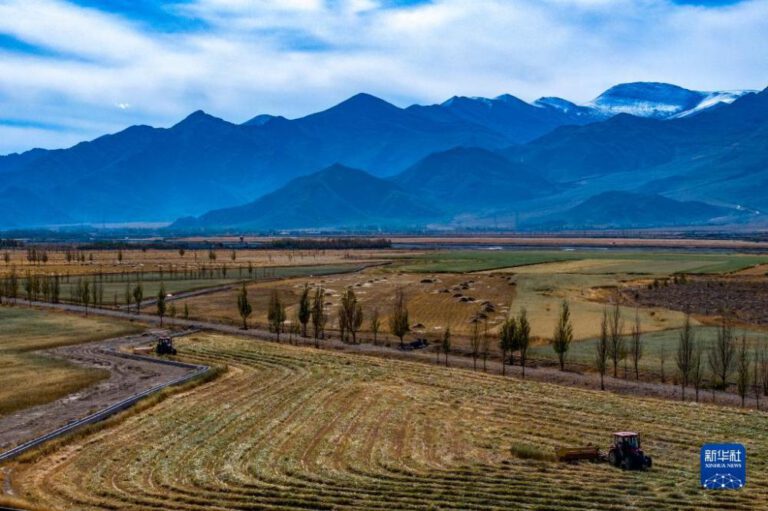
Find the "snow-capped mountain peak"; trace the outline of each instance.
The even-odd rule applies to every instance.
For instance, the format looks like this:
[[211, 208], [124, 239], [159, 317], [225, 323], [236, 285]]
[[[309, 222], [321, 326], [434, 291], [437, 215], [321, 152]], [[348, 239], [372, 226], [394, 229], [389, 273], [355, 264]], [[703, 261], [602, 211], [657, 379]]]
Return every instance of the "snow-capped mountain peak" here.
[[721, 103], [729, 103], [741, 96], [752, 91], [743, 91], [711, 92], [690, 90], [671, 84], [652, 82], [636, 82], [632, 83], [620, 84], [610, 88], [587, 105], [608, 114], [613, 115], [624, 113], [642, 117], [665, 119], [682, 117], [696, 113]]

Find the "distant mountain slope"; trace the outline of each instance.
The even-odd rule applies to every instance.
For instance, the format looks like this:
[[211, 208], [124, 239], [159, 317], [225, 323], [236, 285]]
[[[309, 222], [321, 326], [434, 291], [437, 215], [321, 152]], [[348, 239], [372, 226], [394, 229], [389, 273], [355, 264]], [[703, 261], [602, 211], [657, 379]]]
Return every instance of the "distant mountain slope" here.
[[63, 224], [71, 222], [71, 218], [64, 212], [52, 206], [44, 199], [24, 189], [10, 187], [0, 191], [0, 228], [5, 229], [34, 226], [42, 226], [51, 224], [51, 219], [58, 219], [58, 223]]
[[430, 155], [391, 179], [403, 188], [433, 201], [440, 209], [457, 213], [504, 207], [521, 199], [528, 199], [550, 193], [555, 189], [553, 185], [535, 174], [524, 165], [511, 162], [499, 154], [478, 148], [467, 148], [461, 147]]
[[656, 195], [651, 195], [627, 192], [605, 192], [591, 198], [571, 209], [538, 221], [536, 226], [541, 228], [560, 229], [642, 228], [653, 227], [673, 227], [693, 225], [703, 225], [719, 221], [732, 220], [741, 214], [736, 210], [714, 206], [702, 202], [694, 201], [681, 202]]
[[251, 203], [242, 206], [212, 211], [197, 218], [180, 219], [172, 228], [195, 230], [214, 229], [218, 228], [264, 230], [348, 227], [353, 226], [385, 226], [389, 227], [414, 226], [427, 220], [440, 217], [440, 213], [393, 183], [370, 175], [362, 171], [339, 165], [334, 165], [319, 172], [295, 179], [283, 187]]
[[768, 124], [768, 92], [747, 94], [726, 107], [710, 110], [693, 116], [665, 121], [620, 114], [604, 122], [581, 126], [562, 127], [524, 146], [513, 146], [503, 152], [507, 157], [536, 169], [548, 179], [562, 182], [577, 181], [607, 174], [653, 168], [678, 160], [687, 160], [729, 148], [755, 131]]
[[605, 119], [603, 114], [591, 108], [582, 108], [572, 104], [574, 108], [563, 108], [565, 100], [551, 101], [556, 98], [542, 99], [532, 105], [508, 94], [491, 99], [463, 97], [454, 97], [439, 105], [425, 106], [413, 105], [406, 110], [415, 114], [439, 120], [455, 119], [490, 129], [502, 134], [509, 140], [516, 143], [524, 143], [564, 125], [580, 125]]
[[505, 136], [487, 127], [462, 119], [449, 117], [438, 119], [416, 113], [410, 109], [402, 109], [368, 94], [359, 94], [327, 110], [292, 121], [306, 136], [318, 141], [313, 158], [319, 167], [338, 162], [354, 167], [364, 168], [378, 177], [391, 175], [433, 152], [447, 149], [460, 145], [469, 145], [490, 148], [500, 148], [510, 141]]
[[[606, 190], [624, 190], [744, 206], [748, 209], [768, 209], [768, 199], [761, 188], [767, 181], [765, 136], [768, 120], [768, 93], [753, 94], [696, 92], [665, 84], [637, 83], [612, 87], [589, 105], [577, 105], [561, 98], [544, 97], [531, 104], [506, 94], [493, 99], [456, 97], [438, 105], [399, 108], [371, 95], [359, 94], [327, 110], [294, 120], [263, 114], [239, 125], [197, 111], [168, 129], [137, 126], [65, 149], [49, 151], [41, 149], [0, 157], [0, 193], [13, 188], [13, 195], [37, 196], [48, 205], [35, 214], [34, 224], [60, 224], [64, 216], [73, 223], [165, 221], [246, 203], [277, 189], [295, 178], [336, 163], [365, 170], [378, 177], [398, 176], [395, 181], [419, 194], [420, 200], [451, 214], [478, 213], [493, 215], [495, 209], [513, 208], [515, 214], [545, 214]], [[34, 220], [31, 214], [16, 217], [19, 227]], [[522, 193], [543, 190], [545, 197]], [[617, 111], [630, 111], [650, 118], [633, 116]], [[452, 149], [474, 147], [473, 152]]]
[[500, 147], [510, 143], [502, 134], [456, 119], [440, 122], [419, 117], [371, 96], [359, 95], [326, 111], [295, 120], [278, 117], [261, 117], [243, 125], [236, 125], [198, 111], [167, 130], [138, 126], [63, 150], [47, 151], [40, 150], [0, 158], [0, 172], [4, 177], [0, 187], [13, 186], [35, 191], [58, 208], [67, 210], [75, 222], [162, 221], [245, 202], [280, 187], [293, 178], [337, 162], [367, 168], [380, 175], [394, 174], [433, 152], [461, 145]]

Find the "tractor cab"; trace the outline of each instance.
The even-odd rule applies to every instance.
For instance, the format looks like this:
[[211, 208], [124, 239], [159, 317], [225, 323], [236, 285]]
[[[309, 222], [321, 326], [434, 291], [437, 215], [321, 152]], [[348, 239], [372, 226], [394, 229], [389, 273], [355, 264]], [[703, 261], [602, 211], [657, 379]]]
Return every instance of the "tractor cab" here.
[[157, 342], [155, 349], [155, 352], [159, 355], [176, 355], [177, 351], [175, 348], [171, 337], [160, 337]]
[[625, 469], [646, 469], [651, 467], [652, 461], [650, 457], [644, 455], [638, 433], [625, 431], [613, 433], [613, 442], [609, 450], [608, 457], [609, 462], [613, 465]]
[[614, 434], [614, 440], [613, 445], [620, 448], [633, 450], [640, 449], [640, 439], [638, 434], [633, 432], [618, 432]]

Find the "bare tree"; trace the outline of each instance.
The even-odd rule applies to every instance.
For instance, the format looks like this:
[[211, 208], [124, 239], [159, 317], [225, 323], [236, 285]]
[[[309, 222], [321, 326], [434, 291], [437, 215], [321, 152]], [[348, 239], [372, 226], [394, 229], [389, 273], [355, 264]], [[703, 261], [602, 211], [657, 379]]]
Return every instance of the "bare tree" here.
[[319, 349], [319, 341], [324, 335], [324, 330], [327, 319], [326, 315], [324, 301], [325, 291], [322, 287], [317, 286], [313, 297], [311, 311], [311, 319], [313, 327], [313, 334], [315, 342], [315, 347]]
[[271, 329], [276, 335], [277, 341], [280, 342], [280, 337], [286, 317], [285, 307], [280, 300], [277, 290], [273, 289], [270, 296], [270, 300], [268, 308], [268, 321]]
[[618, 378], [618, 364], [626, 355], [623, 336], [623, 320], [621, 316], [621, 310], [619, 306], [617, 298], [610, 312], [608, 319], [609, 354], [613, 365], [613, 377]]
[[441, 347], [444, 354], [445, 360], [445, 365], [447, 368], [449, 364], [448, 361], [448, 357], [450, 352], [451, 346], [451, 336], [450, 327], [446, 327], [442, 340]]
[[307, 325], [310, 319], [311, 313], [311, 309], [309, 293], [309, 286], [305, 284], [300, 300], [298, 310], [298, 318], [301, 325], [301, 333], [302, 337], [307, 337]]
[[752, 385], [756, 403], [757, 410], [760, 410], [760, 399], [762, 391], [762, 383], [761, 360], [764, 355], [764, 346], [756, 346], [754, 349], [752, 361], [753, 361], [752, 372], [753, 380]]
[[339, 332], [340, 340], [345, 343], [347, 342], [348, 336], [346, 328], [346, 321], [345, 312], [343, 306], [340, 304], [338, 308], [338, 320]]
[[750, 357], [750, 353], [748, 349], [746, 333], [743, 333], [736, 357], [737, 390], [741, 400], [741, 406], [744, 407], [746, 396], [749, 390], [751, 362]]
[[600, 375], [600, 384], [601, 390], [605, 390], [604, 379], [607, 367], [609, 352], [608, 318], [608, 310], [604, 308], [601, 323], [601, 327], [600, 336], [596, 345], [596, 367]]
[[685, 390], [690, 380], [693, 363], [695, 339], [695, 335], [692, 329], [690, 319], [690, 315], [686, 314], [684, 325], [679, 335], [679, 341], [676, 356], [676, 363], [680, 377], [682, 392], [682, 400], [685, 401]]
[[88, 307], [90, 299], [90, 285], [88, 281], [84, 279], [79, 281], [80, 285], [80, 291], [81, 295], [80, 298], [81, 302], [85, 308], [85, 315], [88, 316]]
[[389, 319], [390, 332], [395, 336], [399, 338], [401, 348], [404, 347], [404, 336], [410, 331], [409, 316], [406, 299], [402, 289], [398, 289], [396, 292], [392, 313]]
[[174, 301], [169, 304], [168, 310], [168, 314], [171, 319], [171, 324], [175, 324], [175, 319], [177, 315], [177, 309]]
[[629, 353], [633, 366], [636, 378], [636, 380], [639, 380], [639, 362], [643, 355], [642, 337], [641, 330], [641, 326], [638, 309], [635, 309], [635, 320], [631, 330], [631, 344]]
[[484, 326], [481, 347], [482, 347], [483, 365], [483, 371], [487, 373], [487, 360], [490, 350], [491, 338], [488, 334], [488, 325], [487, 316], [484, 319]]
[[727, 389], [728, 382], [728, 378], [732, 371], [736, 350], [733, 332], [729, 319], [723, 315], [715, 343], [711, 345], [708, 354], [708, 361], [712, 374], [716, 379], [716, 388], [723, 390]]
[[476, 317], [472, 319], [472, 323], [473, 327], [472, 332], [470, 339], [470, 344], [473, 361], [473, 369], [477, 371], [477, 360], [479, 356], [480, 346], [479, 323], [479, 318]]
[[164, 284], [161, 282], [157, 297], [156, 305], [157, 307], [157, 313], [160, 319], [160, 326], [163, 327], [163, 320], [166, 313], [166, 290]]
[[527, 318], [527, 313], [525, 308], [521, 308], [518, 317], [517, 344], [519, 351], [523, 380], [525, 377], [525, 372], [527, 360], [527, 355], [530, 344], [530, 324]]
[[381, 322], [378, 308], [375, 307], [371, 312], [371, 315], [369, 321], [369, 325], [370, 330], [373, 335], [373, 339], [374, 345], [378, 344], [377, 339], [381, 326]]
[[660, 365], [660, 377], [661, 383], [665, 383], [666, 381], [665, 366], [667, 353], [666, 355], [666, 345], [662, 342], [660, 349], [659, 355]]
[[136, 305], [136, 314], [139, 314], [141, 305], [143, 298], [143, 286], [141, 283], [137, 283], [133, 290], [133, 295], [134, 301]]
[[763, 390], [763, 396], [768, 396], [768, 350], [766, 347], [765, 340], [763, 339], [760, 344], [759, 353], [760, 354], [759, 359], [760, 380]]
[[357, 333], [362, 325], [364, 318], [362, 308], [358, 302], [355, 293], [351, 288], [346, 288], [342, 296], [339, 313], [340, 330], [342, 331], [342, 340], [345, 341], [344, 336], [345, 331], [351, 334], [353, 344], [357, 344]]
[[243, 323], [243, 329], [248, 330], [247, 318], [251, 315], [253, 310], [248, 297], [248, 292], [245, 283], [243, 283], [237, 297], [237, 301], [238, 311]]
[[705, 377], [704, 369], [703, 354], [704, 346], [701, 340], [697, 339], [695, 342], [695, 346], [693, 352], [691, 375], [691, 383], [694, 387], [695, 391], [695, 396], [696, 402], [699, 402], [699, 393]]
[[557, 355], [561, 372], [564, 371], [566, 357], [573, 339], [573, 328], [571, 322], [569, 305], [567, 300], [563, 300], [558, 322], [553, 337], [552, 343], [553, 349]]
[[501, 326], [499, 337], [499, 346], [501, 354], [502, 364], [502, 375], [506, 374], [505, 370], [507, 361], [507, 354], [512, 352], [518, 337], [517, 326], [517, 320], [513, 317], [508, 317]]

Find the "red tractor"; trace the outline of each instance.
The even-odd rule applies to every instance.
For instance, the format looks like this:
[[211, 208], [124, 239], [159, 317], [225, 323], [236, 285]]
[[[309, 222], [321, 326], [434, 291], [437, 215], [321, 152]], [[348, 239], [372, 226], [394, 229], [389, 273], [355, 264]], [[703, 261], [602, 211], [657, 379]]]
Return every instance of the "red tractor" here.
[[640, 438], [637, 432], [616, 432], [613, 436], [613, 443], [608, 452], [608, 462], [612, 465], [627, 470], [645, 470], [651, 468], [652, 464], [652, 460], [650, 456], [646, 456], [641, 448]]

